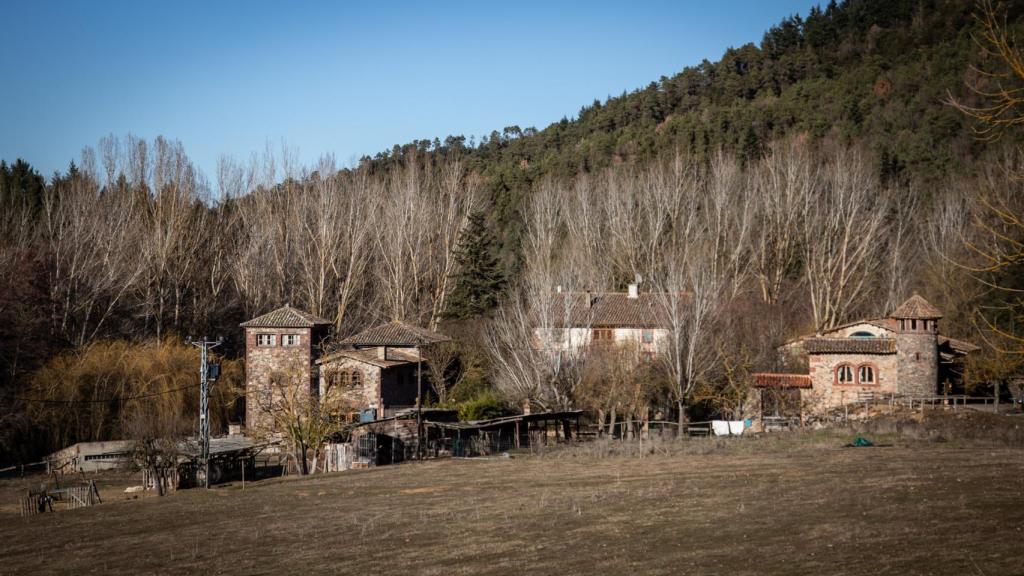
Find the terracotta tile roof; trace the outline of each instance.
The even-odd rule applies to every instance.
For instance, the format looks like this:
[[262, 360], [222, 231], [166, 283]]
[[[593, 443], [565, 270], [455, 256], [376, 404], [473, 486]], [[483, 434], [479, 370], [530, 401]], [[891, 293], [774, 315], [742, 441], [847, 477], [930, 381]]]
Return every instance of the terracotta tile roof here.
[[240, 326], [245, 328], [258, 327], [313, 327], [319, 325], [328, 325], [333, 324], [329, 321], [324, 319], [294, 308], [288, 305], [282, 307], [260, 316], [242, 323]]
[[929, 320], [942, 318], [942, 313], [936, 308], [919, 295], [915, 293], [895, 310], [890, 315], [890, 317], [900, 319], [925, 319]]
[[841, 354], [845, 353], [858, 354], [894, 354], [896, 350], [895, 339], [889, 338], [810, 338], [804, 341], [804, 347], [809, 354]]
[[388, 368], [417, 362], [418, 358], [414, 350], [386, 347], [386, 356], [383, 360], [379, 356], [379, 347], [368, 348], [351, 350], [343, 350], [332, 353], [318, 360], [317, 364], [328, 364], [333, 361], [342, 358], [347, 358], [382, 368]]
[[556, 294], [552, 306], [556, 310], [553, 314], [556, 326], [565, 324], [565, 307], [569, 306], [567, 327], [589, 327], [630, 328], [655, 327], [659, 325], [657, 295], [649, 293], [640, 293], [637, 298], [630, 298], [627, 293], [619, 292], [597, 293], [574, 292]]
[[965, 341], [950, 338], [942, 335], [938, 335], [937, 339], [939, 347], [947, 346], [955, 353], [963, 355], [980, 350], [980, 347]]
[[394, 321], [373, 327], [341, 341], [340, 344], [351, 346], [394, 346], [411, 347], [419, 345], [426, 345], [439, 342], [451, 341], [451, 338], [445, 335], [398, 321]]
[[803, 388], [808, 389], [812, 387], [811, 375], [801, 374], [767, 373], [752, 373], [754, 387], [761, 388], [771, 387], [776, 388]]

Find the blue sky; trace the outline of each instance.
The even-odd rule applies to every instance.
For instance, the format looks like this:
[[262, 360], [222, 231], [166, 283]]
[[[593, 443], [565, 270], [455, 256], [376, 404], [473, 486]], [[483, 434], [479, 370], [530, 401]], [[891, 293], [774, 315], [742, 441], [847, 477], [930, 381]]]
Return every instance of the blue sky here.
[[789, 14], [806, 15], [814, 0], [575, 2], [296, 2], [0, 1], [0, 109], [0, 159], [24, 158], [48, 176], [78, 156], [81, 148], [109, 134], [180, 139], [191, 157], [210, 178], [221, 153], [245, 160], [253, 153], [284, 142], [307, 164], [326, 152], [334, 154], [340, 165], [414, 139], [460, 134], [479, 136], [510, 125], [543, 127], [565, 116], [573, 117], [584, 104], [639, 87], [705, 59], [716, 60], [727, 47], [760, 41], [763, 31]]

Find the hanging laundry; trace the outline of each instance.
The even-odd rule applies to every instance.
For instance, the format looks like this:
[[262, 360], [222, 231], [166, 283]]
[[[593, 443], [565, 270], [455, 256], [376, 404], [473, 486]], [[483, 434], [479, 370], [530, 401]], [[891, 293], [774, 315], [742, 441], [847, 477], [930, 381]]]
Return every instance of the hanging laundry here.
[[715, 420], [711, 422], [713, 432], [715, 436], [728, 436], [730, 433], [730, 427], [728, 421], [720, 420]]

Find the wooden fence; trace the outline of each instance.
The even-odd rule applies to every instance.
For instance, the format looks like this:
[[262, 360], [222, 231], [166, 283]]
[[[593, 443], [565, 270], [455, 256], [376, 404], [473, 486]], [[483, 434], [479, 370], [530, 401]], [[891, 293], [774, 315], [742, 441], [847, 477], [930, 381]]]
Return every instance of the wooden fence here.
[[80, 485], [54, 489], [44, 489], [37, 491], [29, 491], [28, 495], [21, 500], [21, 516], [30, 516], [42, 513], [55, 511], [54, 503], [66, 510], [76, 509], [101, 503], [100, 495], [94, 481], [90, 481]]

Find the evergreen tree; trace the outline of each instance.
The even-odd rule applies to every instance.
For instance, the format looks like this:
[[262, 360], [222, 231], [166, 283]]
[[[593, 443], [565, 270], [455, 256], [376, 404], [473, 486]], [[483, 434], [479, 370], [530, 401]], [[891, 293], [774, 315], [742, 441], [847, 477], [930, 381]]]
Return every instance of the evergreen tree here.
[[741, 159], [745, 165], [750, 162], [755, 161], [761, 156], [763, 152], [760, 139], [752, 126], [748, 126], [743, 139], [741, 147]]
[[456, 286], [449, 299], [446, 315], [451, 318], [465, 319], [486, 314], [497, 305], [499, 296], [505, 285], [505, 277], [499, 261], [495, 255], [496, 239], [488, 227], [482, 213], [476, 213], [470, 216], [469, 223], [460, 241], [456, 255], [458, 270], [456, 274]]
[[41, 207], [46, 183], [45, 179], [27, 162], [20, 158], [10, 165], [0, 161], [0, 202], [15, 203], [27, 206], [34, 211]]

